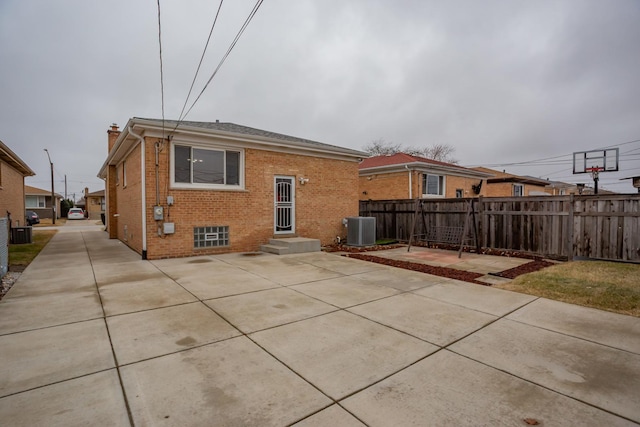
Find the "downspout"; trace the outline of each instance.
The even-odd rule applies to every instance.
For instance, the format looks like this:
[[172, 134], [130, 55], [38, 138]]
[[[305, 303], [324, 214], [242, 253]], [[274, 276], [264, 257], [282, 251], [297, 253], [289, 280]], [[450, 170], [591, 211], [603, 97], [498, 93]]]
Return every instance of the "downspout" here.
[[141, 193], [142, 201], [141, 205], [142, 223], [142, 228], [143, 232], [142, 239], [142, 259], [145, 260], [147, 259], [147, 236], [146, 213], [146, 178], [145, 151], [145, 142], [144, 138], [140, 135], [136, 134], [130, 125], [128, 128], [129, 133], [140, 141], [141, 147], [141, 179], [142, 195]]
[[405, 167], [408, 171], [409, 175], [409, 199], [412, 199], [412, 172], [408, 165], [405, 165]]

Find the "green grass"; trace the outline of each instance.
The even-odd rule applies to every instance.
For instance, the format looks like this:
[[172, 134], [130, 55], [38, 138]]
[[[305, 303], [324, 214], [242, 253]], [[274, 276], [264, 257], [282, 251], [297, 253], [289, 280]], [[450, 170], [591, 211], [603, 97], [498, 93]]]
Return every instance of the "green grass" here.
[[640, 265], [636, 264], [619, 263], [598, 261], [575, 261], [556, 265], [533, 273], [522, 275], [510, 282], [496, 287], [579, 305], [640, 317]]
[[398, 243], [398, 240], [392, 239], [379, 239], [374, 243], [377, 245], [385, 245]]
[[11, 244], [9, 247], [9, 271], [21, 271], [29, 265], [57, 232], [56, 230], [37, 230], [35, 227], [32, 231], [33, 244]]

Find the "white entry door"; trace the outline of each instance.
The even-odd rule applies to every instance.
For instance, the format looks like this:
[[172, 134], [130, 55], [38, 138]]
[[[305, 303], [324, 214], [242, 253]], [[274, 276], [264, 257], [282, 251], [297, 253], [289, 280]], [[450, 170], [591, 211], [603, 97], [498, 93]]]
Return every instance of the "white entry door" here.
[[295, 177], [279, 176], [275, 176], [274, 187], [274, 234], [290, 234], [295, 233]]

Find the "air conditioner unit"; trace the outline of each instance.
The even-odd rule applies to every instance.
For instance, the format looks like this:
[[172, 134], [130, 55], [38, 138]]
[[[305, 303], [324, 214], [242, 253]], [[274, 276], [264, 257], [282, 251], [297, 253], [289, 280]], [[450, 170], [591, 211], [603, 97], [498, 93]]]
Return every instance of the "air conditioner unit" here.
[[347, 217], [347, 245], [352, 246], [370, 246], [375, 245], [376, 237], [375, 238], [376, 230], [376, 219], [373, 217]]

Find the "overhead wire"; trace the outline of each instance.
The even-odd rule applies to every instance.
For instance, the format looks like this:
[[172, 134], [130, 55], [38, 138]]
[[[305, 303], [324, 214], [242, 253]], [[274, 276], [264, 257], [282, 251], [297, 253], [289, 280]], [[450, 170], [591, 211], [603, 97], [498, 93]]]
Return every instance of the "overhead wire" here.
[[233, 40], [226, 52], [217, 66], [199, 94], [181, 119], [176, 126], [180, 123], [180, 121], [184, 120], [196, 104], [222, 66], [242, 35], [257, 12], [264, 0], [258, 0], [254, 6], [252, 10]]
[[206, 42], [198, 65], [195, 73], [189, 90], [183, 106], [179, 116], [178, 121], [182, 119], [184, 111], [186, 107], [194, 86], [201, 67], [209, 44], [216, 24], [218, 19], [221, 8], [224, 0], [221, 0], [218, 7], [214, 20], [212, 25]]
[[[518, 166], [527, 166], [546, 165], [539, 162], [550, 160], [560, 159], [564, 157], [572, 157], [574, 153], [570, 153], [533, 160], [524, 161], [520, 162], [502, 163], [489, 164], [483, 165], [477, 165], [475, 166], [495, 167]], [[621, 143], [598, 148], [589, 151], [605, 150], [606, 149], [623, 146], [634, 143], [640, 143], [640, 139], [636, 139], [634, 140], [628, 141]], [[640, 147], [623, 153], [622, 154], [628, 153], [632, 151], [640, 150]], [[565, 160], [571, 164], [572, 160]]]

